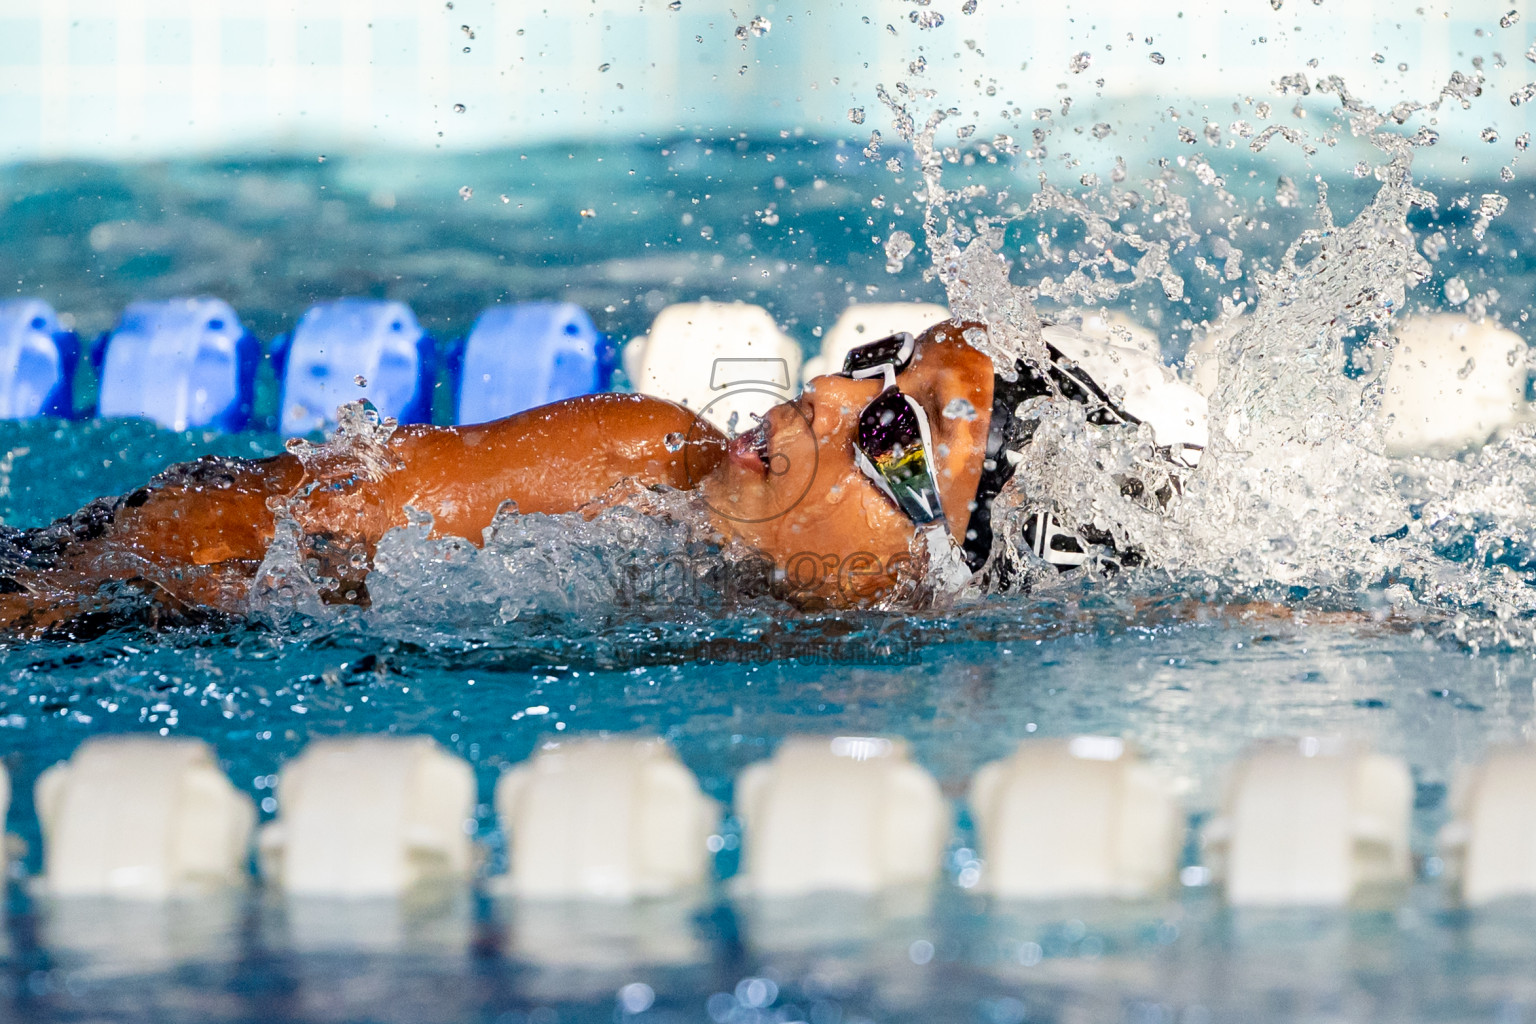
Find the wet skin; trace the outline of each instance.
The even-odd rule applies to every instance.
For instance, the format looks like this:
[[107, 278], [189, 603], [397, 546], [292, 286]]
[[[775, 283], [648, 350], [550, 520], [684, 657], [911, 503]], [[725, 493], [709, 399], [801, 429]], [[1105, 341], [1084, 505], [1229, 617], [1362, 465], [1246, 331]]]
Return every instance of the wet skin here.
[[[854, 464], [854, 444], [860, 412], [884, 389], [884, 378], [856, 380], [830, 374], [807, 382], [799, 398], [770, 409], [759, 428], [731, 440], [727, 458], [701, 481], [700, 489], [721, 530], [772, 556], [785, 577], [788, 595], [801, 604], [857, 605], [879, 600], [897, 584], [899, 566], [910, 557], [915, 526]], [[982, 470], [981, 461], [990, 422], [993, 381], [991, 360], [964, 341], [959, 327], [944, 322], [923, 333], [909, 367], [897, 376], [898, 388], [924, 406], [935, 450], [931, 453], [949, 531], [961, 544]], [[945, 417], [942, 412], [955, 398], [970, 403], [974, 418]]]
[[[787, 596], [804, 605], [855, 605], [889, 594], [912, 545], [914, 526], [853, 464], [857, 415], [884, 387], [883, 381], [824, 376], [808, 382], [799, 398], [771, 409], [761, 426], [730, 441], [681, 405], [646, 396], [606, 394], [567, 400], [487, 424], [462, 427], [403, 426], [368, 460], [343, 443], [304, 447], [261, 461], [208, 458], [172, 468], [139, 490], [116, 500], [101, 500], [51, 527], [14, 536], [0, 606], [0, 623], [22, 631], [46, 630], [102, 609], [113, 583], [126, 585], [176, 613], [203, 608], [238, 614], [275, 531], [275, 509], [286, 508], [304, 531], [304, 554], [339, 583], [326, 597], [338, 601], [366, 601], [363, 579], [376, 544], [389, 529], [407, 524], [407, 507], [433, 515], [435, 534], [478, 539], [508, 500], [522, 513], [592, 512], [612, 504], [638, 504], [655, 487], [699, 492], [717, 531], [762, 551], [788, 579]], [[991, 363], [961, 338], [962, 327], [944, 323], [926, 331], [898, 385], [928, 412], [942, 504], [953, 536], [962, 539], [979, 477], [992, 397]], [[945, 417], [941, 412], [957, 397], [971, 403], [975, 418]]]

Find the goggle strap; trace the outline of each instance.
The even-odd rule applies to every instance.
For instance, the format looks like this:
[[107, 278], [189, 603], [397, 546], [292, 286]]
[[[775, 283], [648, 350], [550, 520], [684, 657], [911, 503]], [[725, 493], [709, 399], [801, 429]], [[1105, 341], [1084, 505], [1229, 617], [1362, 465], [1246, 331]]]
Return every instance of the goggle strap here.
[[[910, 332], [900, 332], [854, 347], [845, 356], [841, 374], [856, 379], [863, 379], [874, 376], [888, 364], [892, 369], [887, 375], [888, 384], [893, 382], [894, 374], [908, 367], [915, 352], [916, 338]], [[857, 369], [851, 369], [849, 365], [860, 361], [860, 354], [894, 340], [900, 341], [897, 350], [882, 362]]]
[[[1089, 558], [1087, 544], [1075, 533], [1064, 528], [1055, 515], [1047, 511], [1036, 511], [1025, 522], [1024, 539], [1036, 556], [1064, 572], [1085, 562]], [[1077, 547], [1076, 551], [1059, 549], [1053, 542], [1058, 538], [1069, 540]]]

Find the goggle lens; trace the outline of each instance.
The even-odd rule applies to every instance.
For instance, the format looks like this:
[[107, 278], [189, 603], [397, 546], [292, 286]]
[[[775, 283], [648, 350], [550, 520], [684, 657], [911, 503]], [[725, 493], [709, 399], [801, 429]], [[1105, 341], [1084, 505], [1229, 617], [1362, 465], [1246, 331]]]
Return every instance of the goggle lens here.
[[920, 525], [944, 518], [929, 456], [924, 443], [920, 412], [913, 401], [894, 388], [888, 388], [861, 412], [858, 425], [858, 446], [883, 488], [909, 518]]

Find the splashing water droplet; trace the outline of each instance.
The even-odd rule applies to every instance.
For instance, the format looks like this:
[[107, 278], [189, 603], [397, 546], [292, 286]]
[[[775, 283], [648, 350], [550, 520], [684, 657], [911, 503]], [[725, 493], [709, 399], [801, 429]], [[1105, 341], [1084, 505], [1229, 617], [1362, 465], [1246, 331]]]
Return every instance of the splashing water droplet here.
[[1165, 58], [1162, 53], [1155, 51], [1149, 54], [1149, 59], [1153, 64], [1161, 65], [1165, 63]]
[[942, 410], [943, 417], [952, 420], [959, 420], [969, 422], [974, 421], [977, 417], [977, 412], [974, 405], [964, 397], [955, 397], [950, 400]]
[[597, 70], [601, 73], [609, 71], [611, 67], [611, 63], [603, 63], [599, 65]]
[[1515, 147], [1517, 151], [1523, 152], [1527, 150], [1529, 146], [1531, 137], [1529, 132], [1525, 132], [1516, 138], [1515, 143]]
[[678, 452], [684, 447], [685, 439], [683, 434], [679, 432], [670, 432], [665, 435], [663, 439], [663, 444], [667, 451], [674, 453]]
[[961, 8], [962, 14], [969, 15], [976, 13], [978, 5], [978, 0], [965, 0]]
[[679, 11], [682, 7], [682, 0], [673, 0], [668, 5], [668, 10], [673, 11]]
[[943, 15], [936, 11], [930, 10], [914, 11], [909, 13], [909, 20], [917, 25], [920, 29], [931, 30], [940, 27], [944, 21]]
[[368, 385], [368, 379], [362, 374], [356, 374], [353, 379], [355, 385], [361, 388], [366, 388]]
[[1484, 142], [1491, 143], [1496, 143], [1499, 137], [1497, 131], [1491, 127], [1485, 127], [1480, 133], [1480, 137]]
[[1100, 122], [1093, 125], [1091, 130], [1094, 137], [1101, 140], [1107, 137], [1114, 131], [1110, 124], [1104, 122]]
[[473, 187], [466, 185], [459, 188], [458, 193], [461, 199], [467, 201], [471, 199], [473, 194]]
[[1292, 179], [1284, 175], [1279, 175], [1275, 191], [1276, 204], [1284, 208], [1289, 208], [1296, 205], [1299, 201], [1300, 195], [1298, 188]]
[[749, 34], [747, 26], [743, 25], [738, 25], [733, 32], [736, 39], [743, 41], [747, 40]]
[[1501, 18], [1499, 22], [1501, 28], [1509, 28], [1519, 22], [1520, 18], [1520, 14], [1518, 10], [1511, 10]]
[[461, 103], [454, 104], [452, 109], [456, 113], [462, 114], [466, 112], [467, 108], [465, 104]]
[[771, 21], [765, 17], [759, 15], [754, 17], [749, 26], [752, 36], [761, 37], [769, 33], [772, 27]]
[[743, 65], [738, 68], [738, 76], [745, 76], [749, 69], [747, 65]]
[[847, 115], [850, 122], [854, 124], [862, 124], [865, 120], [865, 110], [861, 107], [853, 107], [848, 110]]
[[1445, 282], [1444, 289], [1445, 299], [1452, 305], [1462, 305], [1470, 296], [1469, 288], [1460, 277], [1452, 277]]
[[1091, 54], [1085, 51], [1082, 51], [1075, 54], [1070, 58], [1069, 65], [1069, 71], [1074, 74], [1078, 74], [1088, 69], [1092, 59]]
[[885, 244], [884, 249], [887, 258], [886, 269], [888, 273], [895, 274], [900, 272], [907, 257], [914, 250], [914, 243], [910, 234], [906, 231], [898, 230], [892, 232]]
[[579, 211], [579, 215], [583, 218], [587, 218], [588, 219], [596, 217], [595, 209], [591, 208], [584, 208]]
[[1515, 175], [1512, 169], [1508, 165], [1501, 167], [1500, 176], [1501, 180], [1508, 182], [1513, 180]]

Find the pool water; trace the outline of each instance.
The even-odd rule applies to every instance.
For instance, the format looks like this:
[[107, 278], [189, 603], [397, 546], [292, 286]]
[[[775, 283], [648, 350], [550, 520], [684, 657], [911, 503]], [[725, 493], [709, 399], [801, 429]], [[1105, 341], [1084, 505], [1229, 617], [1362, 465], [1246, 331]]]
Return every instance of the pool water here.
[[[1410, 761], [1416, 786], [1415, 850], [1432, 857], [1453, 767], [1476, 760], [1491, 742], [1522, 739], [1536, 710], [1527, 656], [1470, 653], [1382, 630], [1231, 621], [1139, 623], [1131, 616], [1017, 602], [943, 620], [910, 619], [911, 652], [860, 659], [860, 621], [806, 620], [800, 632], [841, 634], [834, 665], [773, 657], [786, 638], [747, 639], [771, 623], [737, 623], [739, 646], [699, 659], [705, 631], [640, 629], [560, 643], [535, 635], [502, 640], [392, 639], [342, 632], [289, 638], [259, 629], [205, 637], [120, 637], [71, 648], [22, 647], [6, 651], [5, 755], [18, 787], [10, 825], [37, 855], [29, 788], [38, 771], [92, 733], [134, 731], [200, 736], [215, 744], [233, 780], [262, 802], [268, 778], [312, 736], [377, 731], [427, 733], [475, 764], [486, 801], [499, 771], [560, 732], [640, 731], [667, 736], [713, 797], [728, 801], [732, 778], [790, 732], [903, 734], [952, 799], [962, 799], [973, 771], [1024, 736], [1106, 732], [1129, 737], [1179, 784], [1196, 820], [1213, 806], [1224, 768], [1256, 737], [1320, 733], [1357, 735]], [[48, 908], [13, 888], [2, 986], [27, 1019], [348, 1020], [612, 1020], [626, 985], [645, 984], [656, 996], [649, 1020], [837, 1019], [905, 1020], [1519, 1020], [1526, 1004], [1534, 918], [1522, 906], [1475, 914], [1456, 909], [1429, 865], [1400, 906], [1344, 912], [1232, 913], [1203, 885], [1142, 904], [1001, 905], [963, 889], [969, 830], [958, 829], [931, 907], [828, 900], [761, 908], [720, 895], [697, 907], [580, 914], [493, 898], [462, 905], [304, 907], [257, 894], [230, 907]], [[714, 1001], [749, 978], [771, 978], [781, 994], [772, 1008]], [[501, 867], [493, 815], [479, 807], [488, 872]], [[616, 669], [610, 648], [633, 640], [651, 652], [645, 663]], [[722, 877], [734, 869], [736, 842], [727, 841], [717, 863]]]
[[[532, 599], [512, 617], [475, 612], [475, 592], [444, 593], [419, 616], [377, 613], [156, 633], [130, 626], [80, 643], [0, 641], [0, 755], [13, 778], [13, 877], [0, 944], [0, 1007], [25, 1020], [480, 1021], [815, 1021], [1520, 1021], [1536, 1015], [1536, 913], [1522, 905], [1475, 913], [1458, 910], [1439, 881], [1434, 841], [1454, 773], [1497, 743], [1527, 739], [1536, 709], [1536, 670], [1521, 649], [1459, 644], [1433, 621], [1335, 621], [1285, 587], [1236, 596], [1281, 599], [1280, 609], [1233, 611], [1186, 580], [1147, 570], [973, 602], [947, 612], [790, 614], [780, 606], [719, 611], [676, 594], [639, 607]], [[129, 732], [201, 737], [214, 745], [231, 778], [272, 818], [271, 778], [311, 737], [366, 732], [426, 733], [476, 766], [485, 878], [505, 867], [489, 797], [497, 775], [549, 736], [607, 731], [664, 735], [713, 796], [729, 805], [733, 777], [793, 732], [903, 735], [958, 807], [975, 770], [1029, 736], [1123, 735], [1178, 784], [1195, 827], [1215, 808], [1225, 768], [1255, 739], [1348, 734], [1407, 760], [1414, 774], [1417, 881], [1394, 905], [1343, 912], [1229, 912], [1195, 869], [1168, 898], [1139, 904], [998, 905], [963, 885], [974, 858], [969, 821], [960, 813], [942, 881], [931, 894], [762, 907], [732, 899], [725, 885], [698, 905], [576, 912], [478, 895], [402, 906], [284, 903], [264, 893], [168, 908], [44, 903], [27, 892], [41, 847], [30, 790], [39, 773], [92, 735]], [[944, 298], [914, 261], [893, 275], [871, 237], [898, 223], [917, 233], [917, 212], [871, 214], [871, 199], [904, 191], [854, 146], [775, 136], [553, 148], [476, 156], [21, 167], [0, 193], [0, 276], [68, 311], [86, 336], [107, 328], [125, 301], [205, 291], [226, 298], [264, 339], [290, 327], [310, 302], [348, 293], [406, 299], [438, 339], [460, 335], [485, 304], [512, 299], [572, 299], [618, 338], [639, 334], [665, 304], [705, 297], [762, 303], [809, 349], [849, 301]], [[168, 463], [211, 452], [256, 456], [281, 449], [276, 434], [168, 434], [141, 423], [0, 423], [0, 516], [7, 525], [38, 525], [100, 494], [125, 491]], [[1536, 260], [1487, 256], [1514, 250], [1536, 204], [1524, 189], [1504, 186], [1512, 206], [1479, 243], [1453, 245], [1415, 296], [1437, 296], [1448, 277], [1499, 284], [1490, 308], [1512, 322], [1531, 293]], [[1189, 271], [1188, 305], [1138, 296], [1137, 314], [1160, 325], [1171, 358], [1230, 286]], [[1279, 209], [1249, 255], [1277, 257], [1305, 219], [1305, 210]], [[1456, 235], [1473, 214], [1447, 202], [1412, 223]], [[740, 829], [727, 818], [716, 868], [723, 882], [735, 871]], [[1371, 193], [1344, 180], [1329, 195], [1342, 223]], [[257, 415], [272, 415], [276, 387], [265, 369]], [[1007, 168], [978, 166], [977, 179], [1000, 186]], [[1455, 182], [1451, 196], [1495, 187]]]

